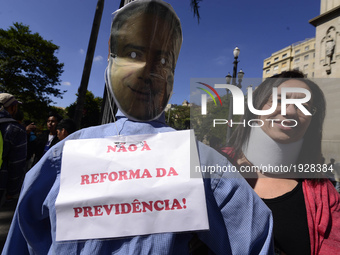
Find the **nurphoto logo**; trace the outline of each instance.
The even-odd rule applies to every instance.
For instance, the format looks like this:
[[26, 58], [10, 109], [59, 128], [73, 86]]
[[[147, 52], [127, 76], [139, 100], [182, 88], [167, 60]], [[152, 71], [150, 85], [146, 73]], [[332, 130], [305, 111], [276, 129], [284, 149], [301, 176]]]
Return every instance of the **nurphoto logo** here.
[[[206, 115], [207, 103], [207, 99], [206, 94], [202, 94], [201, 97], [201, 111], [203, 115]], [[221, 99], [219, 95], [215, 89], [211, 86], [205, 83], [200, 82], [196, 82], [203, 85], [207, 87], [212, 91], [214, 92], [218, 99], [221, 105], [222, 107], [223, 105]], [[214, 102], [217, 107], [217, 104], [215, 98], [211, 93], [211, 92], [206, 89], [200, 87], [196, 87], [199, 89], [204, 91], [208, 94], [209, 94], [212, 99]]]
[[[287, 104], [288, 105], [292, 104], [301, 111], [305, 115], [312, 115], [306, 108], [303, 104], [308, 102], [311, 98], [311, 94], [310, 91], [304, 88], [284, 87], [281, 90], [281, 114], [286, 115]], [[219, 88], [228, 89], [232, 95], [233, 99], [233, 115], [244, 115], [244, 108], [245, 102], [244, 95], [241, 89], [233, 85], [223, 84], [215, 84], [215, 88]], [[276, 87], [272, 88], [273, 103], [270, 109], [264, 110], [255, 109], [253, 105], [253, 101], [252, 92], [253, 92], [252, 87], [248, 87], [248, 91], [247, 104], [250, 111], [255, 115], [261, 116], [262, 115], [268, 115], [272, 113], [276, 110], [278, 103], [278, 96]], [[207, 104], [206, 95], [202, 93], [201, 102], [201, 111], [202, 115], [206, 115]], [[288, 93], [301, 93], [305, 94], [305, 98], [287, 98]], [[199, 83], [208, 87], [215, 93], [222, 104], [220, 97], [214, 88], [207, 84], [203, 83]], [[205, 89], [199, 88], [199, 89], [203, 90], [209, 94], [213, 99], [216, 106], [216, 102], [211, 93]]]

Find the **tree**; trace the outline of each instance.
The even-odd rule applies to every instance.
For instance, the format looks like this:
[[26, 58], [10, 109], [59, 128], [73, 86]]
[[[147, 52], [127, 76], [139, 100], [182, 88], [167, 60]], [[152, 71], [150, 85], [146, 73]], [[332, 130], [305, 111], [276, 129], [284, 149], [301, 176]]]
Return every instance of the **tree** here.
[[65, 92], [55, 87], [60, 85], [60, 76], [63, 71], [63, 63], [59, 63], [58, 59], [55, 55], [60, 47], [49, 41], [45, 40], [37, 33], [32, 33], [28, 26], [19, 23], [15, 23], [6, 30], [0, 29], [0, 91], [12, 94], [24, 103], [24, 111], [30, 112], [32, 118], [39, 117], [41, 107], [46, 108], [52, 101], [49, 96], [62, 98], [62, 94]]
[[193, 12], [194, 13], [194, 17], [196, 16], [197, 18], [198, 24], [200, 20], [199, 7], [200, 9], [199, 2], [203, 1], [201, 0], [190, 0], [190, 4]]
[[165, 118], [168, 125], [173, 128], [177, 130], [182, 130], [191, 128], [190, 127], [190, 108], [189, 106], [175, 105], [165, 113]]
[[[101, 97], [95, 97], [93, 93], [89, 91], [86, 92], [86, 93], [84, 105], [81, 118], [80, 128], [82, 128], [86, 127], [93, 126], [100, 124], [100, 115], [101, 107], [103, 100]], [[76, 110], [77, 102], [74, 102], [74, 103], [67, 107], [66, 108], [67, 114], [70, 118], [74, 118], [74, 117]]]
[[[220, 124], [213, 126], [214, 119], [226, 120], [228, 119], [229, 107], [230, 98], [227, 95], [221, 96], [221, 99], [223, 106], [215, 105], [213, 101], [207, 101], [207, 114], [202, 116], [201, 111], [201, 106], [193, 105], [191, 108], [191, 128], [195, 130], [195, 135], [198, 140], [211, 145], [214, 143], [214, 146], [220, 148], [226, 145], [227, 124]], [[234, 123], [240, 121], [240, 115], [233, 115], [232, 119]], [[231, 130], [235, 130], [238, 125], [233, 125]]]
[[86, 95], [87, 93], [88, 83], [90, 76], [92, 65], [98, 35], [104, 6], [104, 0], [98, 0], [96, 8], [95, 15], [93, 22], [89, 43], [85, 61], [84, 66], [82, 77], [80, 85], [78, 89], [78, 94], [77, 103], [75, 109], [75, 113], [73, 117], [77, 128], [78, 130], [81, 126], [82, 112], [84, 107]]

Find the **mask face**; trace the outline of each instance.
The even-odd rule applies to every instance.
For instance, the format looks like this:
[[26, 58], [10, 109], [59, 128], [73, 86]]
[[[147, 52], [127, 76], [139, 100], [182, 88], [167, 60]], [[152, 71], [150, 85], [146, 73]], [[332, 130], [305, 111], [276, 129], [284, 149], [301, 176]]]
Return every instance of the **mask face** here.
[[108, 71], [108, 79], [115, 101], [120, 109], [128, 118], [139, 121], [147, 121], [152, 120], [160, 116], [164, 110], [170, 98], [173, 89], [174, 71], [182, 40], [182, 36], [174, 35], [174, 25], [156, 14], [139, 12], [133, 15], [126, 20], [115, 34], [115, 44], [113, 52], [110, 56]]

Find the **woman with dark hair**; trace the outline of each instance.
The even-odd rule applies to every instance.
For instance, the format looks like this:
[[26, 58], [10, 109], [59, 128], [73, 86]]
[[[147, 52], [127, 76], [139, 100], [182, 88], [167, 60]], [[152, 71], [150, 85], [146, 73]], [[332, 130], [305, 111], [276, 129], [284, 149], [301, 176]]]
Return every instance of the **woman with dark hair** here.
[[[325, 115], [326, 104], [323, 93], [317, 84], [305, 78], [302, 72], [295, 71], [287, 71], [267, 79], [254, 91], [252, 97], [254, 109], [267, 111], [266, 115], [257, 116], [247, 108], [242, 120], [250, 125], [239, 126], [231, 138], [230, 145], [223, 151], [245, 177], [254, 190], [263, 200], [272, 211], [274, 220], [274, 242], [277, 254], [336, 254], [340, 249], [340, 197], [330, 182], [322, 176], [322, 172], [330, 171], [326, 165], [321, 164], [321, 149], [322, 127]], [[293, 100], [302, 102], [310, 91], [311, 99], [307, 102], [292, 104]], [[290, 103], [286, 104], [285, 98], [290, 99]], [[286, 107], [286, 113], [280, 106]]]
[[57, 132], [57, 136], [59, 140], [60, 141], [64, 139], [69, 135], [76, 131], [77, 130], [75, 122], [71, 119], [62, 119], [58, 124], [56, 128]]

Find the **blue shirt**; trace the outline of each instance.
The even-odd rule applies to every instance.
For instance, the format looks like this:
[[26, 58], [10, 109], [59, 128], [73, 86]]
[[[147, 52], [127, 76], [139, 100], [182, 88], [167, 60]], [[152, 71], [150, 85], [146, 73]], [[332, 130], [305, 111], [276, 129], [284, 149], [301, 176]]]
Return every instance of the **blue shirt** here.
[[[116, 239], [100, 239], [60, 242], [56, 242], [56, 219], [55, 202], [59, 191], [62, 151], [64, 140], [51, 148], [35, 166], [27, 173], [10, 230], [2, 254], [64, 254], [90, 254], [151, 255], [174, 255], [189, 254], [189, 244], [195, 233], [165, 233]], [[235, 254], [239, 255], [246, 254], [273, 254], [272, 229], [273, 225], [271, 212], [242, 177], [237, 173], [221, 173], [205, 178], [204, 182], [210, 230], [197, 232], [196, 236], [208, 246], [210, 250], [216, 254]], [[149, 122], [135, 122], [128, 119], [119, 113], [117, 122], [84, 129], [70, 135], [66, 139], [78, 139], [101, 138], [116, 135], [118, 131], [121, 135], [146, 134], [175, 131], [164, 124], [164, 118]], [[226, 165], [230, 164], [224, 157], [211, 148], [199, 142], [198, 147], [201, 165]]]

